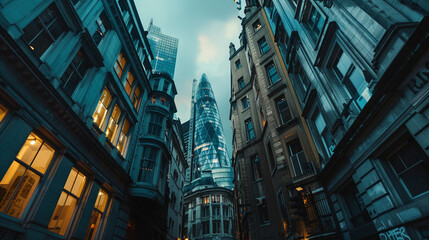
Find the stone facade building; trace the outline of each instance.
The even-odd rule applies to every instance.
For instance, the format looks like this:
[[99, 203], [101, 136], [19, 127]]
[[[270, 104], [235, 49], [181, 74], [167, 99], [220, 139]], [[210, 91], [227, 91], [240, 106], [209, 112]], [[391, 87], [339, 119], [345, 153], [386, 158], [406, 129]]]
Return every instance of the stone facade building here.
[[[231, 89], [231, 119], [233, 130], [233, 154], [235, 207], [237, 220], [238, 239], [277, 239], [296, 238], [312, 236], [314, 238], [322, 236], [330, 238], [335, 237], [334, 224], [323, 189], [317, 178], [317, 169], [321, 167], [320, 160], [298, 101], [277, 48], [274, 44], [273, 37], [263, 10], [256, 6], [248, 6], [245, 11], [246, 15], [242, 22], [243, 30], [241, 37], [241, 45], [237, 50], [234, 45], [230, 45]], [[318, 222], [318, 214], [324, 223]], [[303, 212], [309, 212], [308, 216]], [[304, 207], [303, 202], [307, 203]]]
[[[169, 199], [168, 167], [172, 157], [180, 170], [182, 147], [177, 140], [179, 132], [173, 130], [174, 97], [176, 93], [173, 80], [161, 73], [152, 74], [150, 62], [153, 56], [133, 0], [69, 1], [39, 0], [29, 1], [12, 0], [0, 2], [0, 153], [0, 238], [9, 239], [140, 239], [147, 236], [160, 239], [166, 238], [166, 229]], [[143, 222], [161, 208], [165, 209], [148, 226]]]
[[[429, 213], [427, 204], [429, 195], [429, 160], [428, 67], [429, 46], [428, 27], [429, 4], [422, 1], [348, 1], [291, 0], [287, 1], [273, 0], [269, 1], [247, 1], [248, 6], [262, 6], [273, 35], [276, 49], [280, 54], [291, 83], [290, 88], [295, 94], [314, 142], [320, 164], [317, 170], [321, 184], [332, 209], [338, 236], [344, 239], [391, 239], [394, 235], [401, 239], [428, 239], [427, 217]], [[305, 194], [315, 195], [316, 190], [303, 188]]]

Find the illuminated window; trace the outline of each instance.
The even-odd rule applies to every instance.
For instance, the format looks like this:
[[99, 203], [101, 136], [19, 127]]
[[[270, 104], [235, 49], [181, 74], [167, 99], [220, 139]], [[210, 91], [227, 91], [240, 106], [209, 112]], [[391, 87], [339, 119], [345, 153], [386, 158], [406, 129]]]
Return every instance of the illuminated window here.
[[271, 62], [265, 66], [269, 79], [271, 84], [273, 84], [279, 81], [280, 79], [276, 70], [275, 66], [273, 62]]
[[89, 239], [91, 240], [95, 239], [95, 237], [97, 233], [98, 228], [105, 212], [107, 204], [109, 197], [107, 193], [101, 189], [100, 188], [95, 204], [94, 209], [91, 216], [90, 221], [88, 228], [86, 232], [85, 239]]
[[257, 21], [252, 24], [253, 28], [255, 32], [259, 30], [261, 27], [261, 25], [258, 19]]
[[3, 120], [6, 115], [8, 111], [8, 109], [7, 109], [2, 105], [0, 103], [0, 122]]
[[106, 132], [106, 138], [110, 140], [112, 142], [113, 137], [116, 135], [116, 131], [118, 127], [118, 122], [121, 115], [121, 109], [117, 106], [119, 105], [115, 105], [108, 124]]
[[13, 217], [20, 218], [34, 192], [40, 180], [44, 175], [54, 154], [54, 150], [47, 144], [33, 133], [31, 133], [28, 137], [15, 159], [2, 179], [0, 183], [0, 212], [4, 213]]
[[154, 97], [156, 96], [152, 97], [151, 102], [152, 104], [156, 103], [156, 97]]
[[261, 54], [262, 54], [266, 53], [269, 49], [269, 47], [266, 41], [265, 37], [261, 38], [259, 41], [258, 39], [258, 44]]
[[129, 96], [131, 95], [131, 91], [133, 86], [134, 78], [131, 72], [128, 72], [128, 73], [125, 78], [124, 81], [124, 87], [126, 91]]
[[143, 182], [152, 183], [153, 181], [154, 172], [156, 164], [158, 152], [160, 151], [156, 148], [152, 147], [145, 147], [143, 155], [143, 159], [141, 161], [140, 169], [139, 173], [138, 182]]
[[212, 195], [212, 203], [219, 203], [220, 201], [220, 195]]
[[64, 90], [67, 94], [72, 95], [74, 91], [78, 85], [83, 79], [85, 75], [89, 68], [89, 63], [88, 65], [87, 59], [82, 50], [79, 50], [68, 67], [64, 73], [61, 77], [61, 85]]
[[140, 88], [138, 87], [136, 87], [135, 91], [134, 91], [132, 100], [133, 104], [133, 105], [137, 111], [139, 109], [140, 101]]
[[117, 58], [114, 66], [115, 72], [116, 72], [118, 77], [121, 78], [123, 72], [124, 66], [125, 68], [126, 61], [122, 53], [123, 52], [120, 52], [118, 58]]
[[81, 173], [74, 168], [73, 167], [67, 179], [66, 183], [58, 201], [55, 209], [50, 221], [48, 225], [48, 229], [59, 234], [64, 235], [70, 222], [76, 206], [86, 182], [86, 177]]
[[106, 88], [105, 88], [100, 98], [99, 102], [95, 111], [93, 115], [93, 120], [96, 125], [101, 128], [102, 125], [104, 124], [105, 118], [107, 114], [107, 110], [111, 102], [112, 98], [112, 97], [108, 89]]
[[166, 99], [162, 97], [161, 97], [160, 101], [162, 105], [166, 105]]
[[124, 153], [124, 149], [127, 142], [127, 137], [130, 125], [129, 126], [129, 122], [126, 118], [124, 121], [124, 122], [120, 135], [119, 140], [117, 146], [118, 151], [122, 154]]
[[39, 15], [23, 29], [24, 32], [23, 37], [30, 49], [38, 56], [42, 56], [49, 47], [64, 33], [66, 29], [66, 25], [61, 17], [57, 8], [53, 3]]
[[208, 196], [204, 196], [203, 199], [203, 204], [209, 204], [210, 202], [210, 197]]

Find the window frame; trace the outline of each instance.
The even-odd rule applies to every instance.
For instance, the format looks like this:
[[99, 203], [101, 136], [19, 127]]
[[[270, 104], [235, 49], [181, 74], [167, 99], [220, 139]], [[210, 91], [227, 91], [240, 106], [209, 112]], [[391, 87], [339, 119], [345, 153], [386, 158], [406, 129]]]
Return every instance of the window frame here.
[[244, 88], [246, 85], [243, 77], [239, 77], [241, 78], [237, 79], [238, 86], [239, 90], [245, 89]]
[[[265, 65], [265, 68], [270, 85], [274, 85], [276, 83], [281, 81], [281, 77], [280, 77], [275, 64], [274, 61], [271, 61]], [[274, 72], [272, 73], [271, 74], [270, 69], [274, 69]], [[277, 78], [276, 80], [274, 76], [277, 76]], [[273, 81], [273, 76], [274, 78], [275, 81]]]
[[[82, 82], [85, 78], [88, 72], [91, 67], [89, 59], [81, 47], [78, 51], [74, 56], [72, 60], [69, 64], [60, 78], [61, 82], [60, 86], [69, 96], [73, 96], [72, 95], [78, 86], [80, 82]], [[82, 65], [85, 69], [84, 73], [83, 74], [80, 70], [80, 69]], [[80, 56], [79, 63], [78, 61], [77, 65], [75, 60], [78, 56]]]
[[242, 111], [247, 110], [249, 107], [250, 109], [250, 102], [248, 97], [246, 96], [244, 96], [241, 100], [242, 107]]
[[[245, 125], [247, 136], [247, 141], [251, 141], [251, 140], [255, 139], [256, 135], [255, 135], [253, 123], [251, 118], [249, 118], [245, 120]], [[249, 128], [249, 122], [251, 126], [250, 130]]]
[[237, 70], [241, 68], [242, 66], [240, 59], [237, 59], [235, 62], [235, 66]]
[[[110, 212], [110, 204], [112, 200], [111, 196], [110, 195], [107, 191], [102, 188], [100, 188], [93, 209], [90, 220], [89, 225], [85, 234], [85, 238], [83, 239], [92, 239], [90, 240], [102, 238], [101, 237], [104, 232], [102, 231]], [[88, 234], [90, 234], [89, 230], [91, 229], [91, 218], [92, 220], [94, 212], [96, 212], [101, 215], [101, 216], [97, 224], [96, 229], [92, 236], [93, 237], [88, 237]], [[104, 205], [104, 209], [101, 211], [100, 209], [96, 208], [98, 200], [98, 198], [103, 194], [99, 194], [103, 192], [107, 195], [107, 199]]]
[[256, 153], [256, 155], [251, 156], [252, 171], [253, 175], [253, 180], [256, 181], [263, 179], [262, 174], [260, 163], [259, 157]]
[[260, 38], [257, 42], [260, 54], [263, 55], [266, 53], [270, 50], [270, 48], [267, 41], [266, 40], [265, 35], [264, 37]]
[[[275, 99], [275, 103], [278, 114], [280, 121], [281, 125], [283, 125], [292, 120], [293, 118], [293, 116], [287, 100], [285, 96], [283, 94]], [[288, 119], [283, 119], [284, 117], [288, 117]], [[280, 108], [282, 106], [285, 108]], [[288, 116], [283, 116], [283, 115], [287, 115]], [[284, 107], [285, 106], [287, 107]]]

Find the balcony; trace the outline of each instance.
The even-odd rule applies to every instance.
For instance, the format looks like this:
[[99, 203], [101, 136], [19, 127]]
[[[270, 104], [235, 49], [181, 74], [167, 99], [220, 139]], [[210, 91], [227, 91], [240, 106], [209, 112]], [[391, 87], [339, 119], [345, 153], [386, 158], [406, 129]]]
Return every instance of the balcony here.
[[304, 179], [312, 176], [316, 174], [317, 173], [313, 162], [307, 162], [305, 155], [303, 151], [301, 151], [296, 154], [291, 156], [290, 158], [292, 165], [293, 170], [295, 175], [292, 180], [295, 183]]

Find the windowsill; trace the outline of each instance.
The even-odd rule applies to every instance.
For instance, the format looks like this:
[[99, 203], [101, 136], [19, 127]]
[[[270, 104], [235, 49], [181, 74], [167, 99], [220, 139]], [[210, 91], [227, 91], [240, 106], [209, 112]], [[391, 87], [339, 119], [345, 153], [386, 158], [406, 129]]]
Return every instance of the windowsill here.
[[242, 110], [242, 114], [243, 113], [249, 109], [250, 109], [250, 106]]
[[285, 123], [284, 123], [275, 129], [279, 132], [277, 133], [281, 133], [289, 129], [293, 126], [294, 126], [298, 123], [298, 119], [295, 117], [293, 118]]
[[260, 227], [264, 227], [272, 225], [271, 224], [271, 222], [266, 222], [268, 223], [261, 224]]
[[25, 233], [25, 229], [21, 226], [21, 220], [18, 218], [12, 217], [3, 213], [0, 213], [0, 226], [6, 228], [6, 229], [10, 229], [17, 232], [24, 233]]

